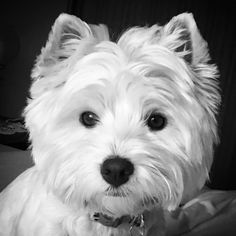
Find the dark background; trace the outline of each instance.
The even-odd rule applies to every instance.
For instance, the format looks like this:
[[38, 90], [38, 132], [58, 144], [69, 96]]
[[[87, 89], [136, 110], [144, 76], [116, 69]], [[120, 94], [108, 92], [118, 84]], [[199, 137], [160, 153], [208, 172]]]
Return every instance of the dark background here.
[[222, 104], [219, 119], [219, 130], [221, 142], [216, 149], [215, 160], [211, 173], [211, 178], [210, 187], [220, 189], [236, 189], [236, 77], [236, 8], [233, 1], [198, 1], [184, 0], [180, 1], [162, 0], [66, 0], [47, 0], [27, 1], [24, 0], [20, 1], [5, 1], [0, 7], [0, 117], [19, 118], [21, 115], [22, 110], [25, 105], [27, 95], [30, 84], [30, 72], [36, 56], [40, 53], [40, 49], [44, 45], [53, 22], [60, 13], [65, 12], [76, 15], [88, 23], [103, 23], [109, 26], [113, 40], [126, 28], [135, 25], [148, 25], [157, 23], [164, 24], [168, 22], [173, 16], [183, 12], [192, 12], [199, 28], [201, 33], [208, 43], [213, 62], [217, 64], [221, 73], [220, 82], [222, 97]]

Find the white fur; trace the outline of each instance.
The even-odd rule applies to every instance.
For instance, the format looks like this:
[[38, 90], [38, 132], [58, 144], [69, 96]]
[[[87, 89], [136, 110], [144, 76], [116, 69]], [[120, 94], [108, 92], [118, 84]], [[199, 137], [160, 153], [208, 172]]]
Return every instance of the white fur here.
[[[215, 66], [208, 63], [209, 59], [206, 42], [202, 39], [192, 15], [185, 13], [175, 17], [166, 26], [134, 27], [125, 32], [116, 43], [110, 41], [107, 29], [104, 25], [90, 26], [76, 17], [64, 14], [60, 15], [54, 25], [48, 41], [37, 61], [32, 73], [33, 81], [31, 89], [31, 97], [25, 110], [26, 125], [29, 130], [32, 144], [32, 155], [36, 165], [25, 172], [3, 191], [0, 197], [0, 236], [60, 236], [129, 235], [129, 226], [123, 224], [117, 228], [107, 227], [91, 220], [90, 216], [95, 212], [100, 212], [117, 217], [124, 215], [136, 215], [145, 211], [156, 212], [156, 207], [171, 210], [190, 199], [201, 189], [207, 179], [213, 156], [213, 147], [217, 140], [216, 114], [220, 99], [216, 78], [217, 70]], [[116, 190], [110, 188], [100, 174], [100, 166], [109, 155], [117, 155], [129, 158], [135, 166], [135, 170], [129, 181]], [[167, 125], [163, 130], [154, 132], [145, 125], [145, 118], [151, 111], [159, 111], [167, 117]], [[79, 121], [80, 114], [87, 110], [96, 113], [100, 120], [98, 125], [91, 129], [85, 128]], [[192, 50], [187, 50], [181, 36], [187, 30], [190, 36]], [[191, 53], [192, 61], [186, 61], [185, 56]], [[149, 228], [155, 227], [161, 216]], [[152, 220], [147, 217], [145, 224]], [[183, 51], [176, 50], [183, 46]]]

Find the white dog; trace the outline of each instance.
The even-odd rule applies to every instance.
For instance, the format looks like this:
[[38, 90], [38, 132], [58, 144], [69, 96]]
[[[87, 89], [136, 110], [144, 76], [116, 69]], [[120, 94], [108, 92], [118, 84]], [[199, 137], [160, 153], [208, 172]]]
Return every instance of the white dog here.
[[201, 189], [208, 178], [208, 173], [212, 163], [213, 149], [218, 140], [216, 118], [220, 98], [218, 87], [216, 66], [209, 63], [209, 56], [206, 42], [202, 39], [192, 15], [185, 13], [175, 17], [164, 26], [154, 25], [150, 27], [134, 27], [123, 33], [117, 42], [110, 42], [107, 28], [103, 25], [96, 26], [87, 24], [76, 17], [65, 14], [60, 14], [53, 27], [48, 42], [38, 58], [32, 73], [33, 80], [30, 98], [24, 114], [32, 145], [32, 154], [35, 165], [26, 171], [4, 190], [0, 197], [0, 236], [95, 236], [160, 235], [163, 222], [161, 209], [170, 211], [191, 198]]

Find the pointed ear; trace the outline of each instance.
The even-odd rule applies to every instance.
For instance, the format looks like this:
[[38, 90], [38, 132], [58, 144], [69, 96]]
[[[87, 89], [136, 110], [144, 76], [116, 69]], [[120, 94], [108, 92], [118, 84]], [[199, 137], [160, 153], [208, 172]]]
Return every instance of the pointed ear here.
[[[41, 51], [41, 53], [37, 59], [36, 63], [32, 72], [32, 78], [41, 78], [47, 75], [51, 68], [71, 57], [76, 51], [82, 57], [88, 50], [89, 45], [96, 42], [100, 40], [93, 33], [94, 30], [87, 24], [75, 16], [70, 15], [62, 13], [56, 20], [49, 35], [49, 37], [45, 47]], [[109, 39], [108, 32], [105, 28], [107, 28], [102, 25], [96, 27], [104, 31], [104, 38]], [[98, 31], [99, 29], [95, 30]]]
[[191, 13], [183, 13], [171, 19], [169, 23], [164, 26], [161, 41], [165, 46], [174, 51], [179, 55], [185, 59], [189, 64], [195, 65], [199, 63], [203, 63], [209, 61], [208, 47], [206, 41], [202, 37], [198, 29], [195, 21]]
[[67, 77], [63, 75], [62, 70], [67, 74], [75, 63], [84, 56], [92, 52], [94, 45], [104, 40], [109, 40], [109, 34], [106, 26], [102, 25], [94, 26], [90, 26], [75, 16], [70, 15], [66, 14], [61, 14], [56, 20], [49, 35], [49, 37], [45, 47], [41, 49], [41, 53], [38, 57], [35, 64], [31, 74], [33, 81], [30, 91], [32, 98], [36, 97], [48, 90], [58, 87], [62, 86], [66, 81]]

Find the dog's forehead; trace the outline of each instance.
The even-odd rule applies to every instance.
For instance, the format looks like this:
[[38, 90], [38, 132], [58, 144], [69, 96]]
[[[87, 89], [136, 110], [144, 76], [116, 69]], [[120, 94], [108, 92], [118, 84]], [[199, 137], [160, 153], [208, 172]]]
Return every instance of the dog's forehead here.
[[114, 106], [114, 104], [126, 103], [131, 106], [143, 106], [155, 102], [157, 105], [166, 106], [181, 97], [187, 96], [191, 95], [192, 91], [193, 83], [184, 64], [179, 61], [173, 54], [169, 54], [165, 49], [163, 52], [161, 47], [155, 53], [148, 51], [141, 52], [134, 56], [126, 55], [120, 46], [111, 42], [106, 42], [97, 46], [95, 51], [76, 63], [73, 72], [67, 82], [67, 94], [79, 93], [86, 93], [90, 100], [102, 103], [103, 106]]
[[106, 110], [110, 110], [117, 115], [119, 114], [122, 116], [126, 114], [130, 114], [134, 112], [134, 111], [143, 114], [147, 113], [150, 110], [154, 110], [156, 109], [160, 110], [167, 109], [168, 107], [173, 105], [174, 101], [178, 99], [178, 95], [173, 85], [169, 85], [170, 81], [165, 74], [155, 74], [155, 77], [144, 77], [140, 75], [133, 73], [129, 71], [124, 71], [119, 73], [113, 78], [102, 78], [98, 79], [96, 83], [92, 83], [87, 86], [81, 90], [77, 93], [79, 102], [83, 101], [83, 105], [88, 108], [98, 112]]
[[[149, 77], [166, 77], [171, 78], [176, 77], [172, 80], [161, 81], [161, 83], [169, 84], [170, 82], [173, 84], [183, 84], [180, 86], [192, 86], [193, 82], [189, 75], [191, 74], [191, 70], [189, 70], [185, 63], [177, 57], [171, 52], [162, 47], [157, 45], [153, 51], [149, 48], [148, 50], [137, 50], [131, 54], [126, 52], [122, 46], [112, 42], [102, 42], [95, 47], [94, 52], [87, 55], [76, 63], [73, 72], [74, 73], [73, 77], [81, 84], [96, 84], [99, 80], [104, 79], [116, 84], [122, 82], [124, 86], [122, 86], [124, 89], [127, 80], [129, 85], [133, 83], [141, 85], [144, 81], [140, 79], [136, 79], [141, 77], [145, 78]], [[149, 80], [151, 79], [145, 81], [146, 85], [150, 85], [159, 83], [159, 80]], [[121, 80], [124, 74], [126, 74], [126, 80]]]

